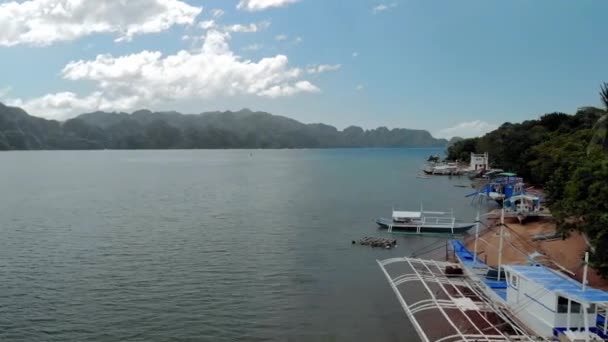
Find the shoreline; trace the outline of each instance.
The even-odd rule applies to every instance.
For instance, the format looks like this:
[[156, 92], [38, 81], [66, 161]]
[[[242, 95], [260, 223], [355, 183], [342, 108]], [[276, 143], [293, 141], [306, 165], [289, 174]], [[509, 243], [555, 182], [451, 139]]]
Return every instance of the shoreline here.
[[[535, 252], [541, 253], [543, 256], [536, 258], [537, 261], [559, 270], [580, 282], [582, 278], [584, 265], [584, 254], [588, 247], [587, 240], [580, 232], [571, 232], [564, 238], [559, 237], [545, 240], [533, 241], [533, 237], [541, 235], [555, 233], [557, 228], [552, 219], [543, 218], [522, 224], [515, 220], [505, 218], [505, 225], [503, 237], [503, 243], [502, 264], [527, 264], [531, 254]], [[490, 266], [498, 267], [498, 248], [500, 237], [500, 228], [498, 224], [498, 219], [490, 218], [480, 225], [480, 229], [478, 245], [478, 257]], [[608, 290], [608, 280], [601, 278], [593, 268], [589, 267], [588, 278], [588, 285], [599, 289]], [[474, 229], [464, 243], [469, 250], [474, 251]], [[487, 213], [491, 213], [498, 209], [493, 209]]]

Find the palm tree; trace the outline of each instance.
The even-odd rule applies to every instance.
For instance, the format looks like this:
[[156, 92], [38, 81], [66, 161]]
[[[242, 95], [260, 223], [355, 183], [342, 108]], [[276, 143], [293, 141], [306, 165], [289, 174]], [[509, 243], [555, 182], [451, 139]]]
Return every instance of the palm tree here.
[[[588, 154], [592, 147], [597, 145], [602, 146], [604, 151], [608, 151], [608, 113], [606, 113], [597, 121], [593, 128], [593, 136], [590, 142], [588, 149]], [[601, 85], [599, 93], [602, 101], [607, 111], [608, 111], [608, 83], [605, 82]]]

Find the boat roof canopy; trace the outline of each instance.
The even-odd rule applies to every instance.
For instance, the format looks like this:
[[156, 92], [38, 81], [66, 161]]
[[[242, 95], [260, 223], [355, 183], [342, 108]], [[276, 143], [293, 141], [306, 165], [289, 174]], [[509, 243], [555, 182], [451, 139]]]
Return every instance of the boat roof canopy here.
[[512, 177], [516, 177], [517, 175], [516, 173], [508, 172], [502, 172], [497, 175], [499, 176]]
[[483, 295], [481, 290], [476, 283], [469, 281], [463, 276], [451, 276], [447, 273], [449, 269], [456, 270], [461, 268], [459, 264], [412, 258], [393, 258], [377, 262], [388, 280], [400, 303], [422, 341], [427, 342], [433, 341], [456, 342], [490, 341], [494, 342], [505, 341], [534, 341], [526, 331], [491, 303], [490, 299]]
[[401, 211], [393, 211], [393, 218], [421, 218], [422, 213], [421, 212]]
[[510, 201], [516, 201], [522, 199], [533, 201], [539, 200], [541, 199], [537, 196], [526, 194], [519, 194], [509, 197]]
[[559, 295], [583, 302], [601, 304], [608, 304], [608, 292], [588, 287], [583, 292], [581, 283], [558, 273], [543, 266], [504, 265], [505, 270], [518, 274], [542, 286], [548, 290], [555, 292]]

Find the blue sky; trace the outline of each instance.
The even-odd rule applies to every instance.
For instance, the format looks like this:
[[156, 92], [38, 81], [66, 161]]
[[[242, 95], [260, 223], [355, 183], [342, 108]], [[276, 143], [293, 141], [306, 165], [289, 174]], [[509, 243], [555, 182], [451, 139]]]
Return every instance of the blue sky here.
[[212, 110], [236, 110], [246, 107], [291, 117], [304, 122], [324, 122], [342, 128], [352, 124], [370, 128], [381, 126], [427, 129], [437, 136], [474, 135], [482, 133], [505, 121], [521, 121], [554, 111], [574, 112], [578, 106], [601, 105], [597, 92], [602, 81], [608, 81], [608, 46], [602, 36], [608, 1], [525, 0], [501, 1], [421, 1], [233, 0], [131, 0], [122, 4], [117, 1], [40, 0], [11, 2], [0, 0], [0, 101], [24, 107], [34, 115], [63, 120], [79, 113], [98, 109], [131, 111], [141, 108], [195, 113]]

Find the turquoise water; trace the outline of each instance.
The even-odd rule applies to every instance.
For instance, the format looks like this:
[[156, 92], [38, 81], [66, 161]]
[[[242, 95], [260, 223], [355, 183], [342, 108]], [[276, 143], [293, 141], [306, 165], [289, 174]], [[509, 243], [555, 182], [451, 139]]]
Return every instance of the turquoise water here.
[[235, 341], [385, 341], [414, 340], [415, 333], [375, 260], [406, 255], [441, 238], [397, 235], [398, 248], [386, 250], [351, 245], [351, 241], [367, 235], [389, 236], [375, 227], [374, 218], [390, 215], [391, 206], [415, 210], [422, 203], [427, 210], [453, 209], [462, 219], [473, 220], [474, 210], [463, 196], [472, 190], [453, 186], [468, 183], [467, 178], [416, 179], [415, 175], [428, 155], [443, 152], [437, 149], [348, 149], [336, 150], [11, 152], [0, 154], [0, 267], [3, 282], [0, 294], [0, 341]]

